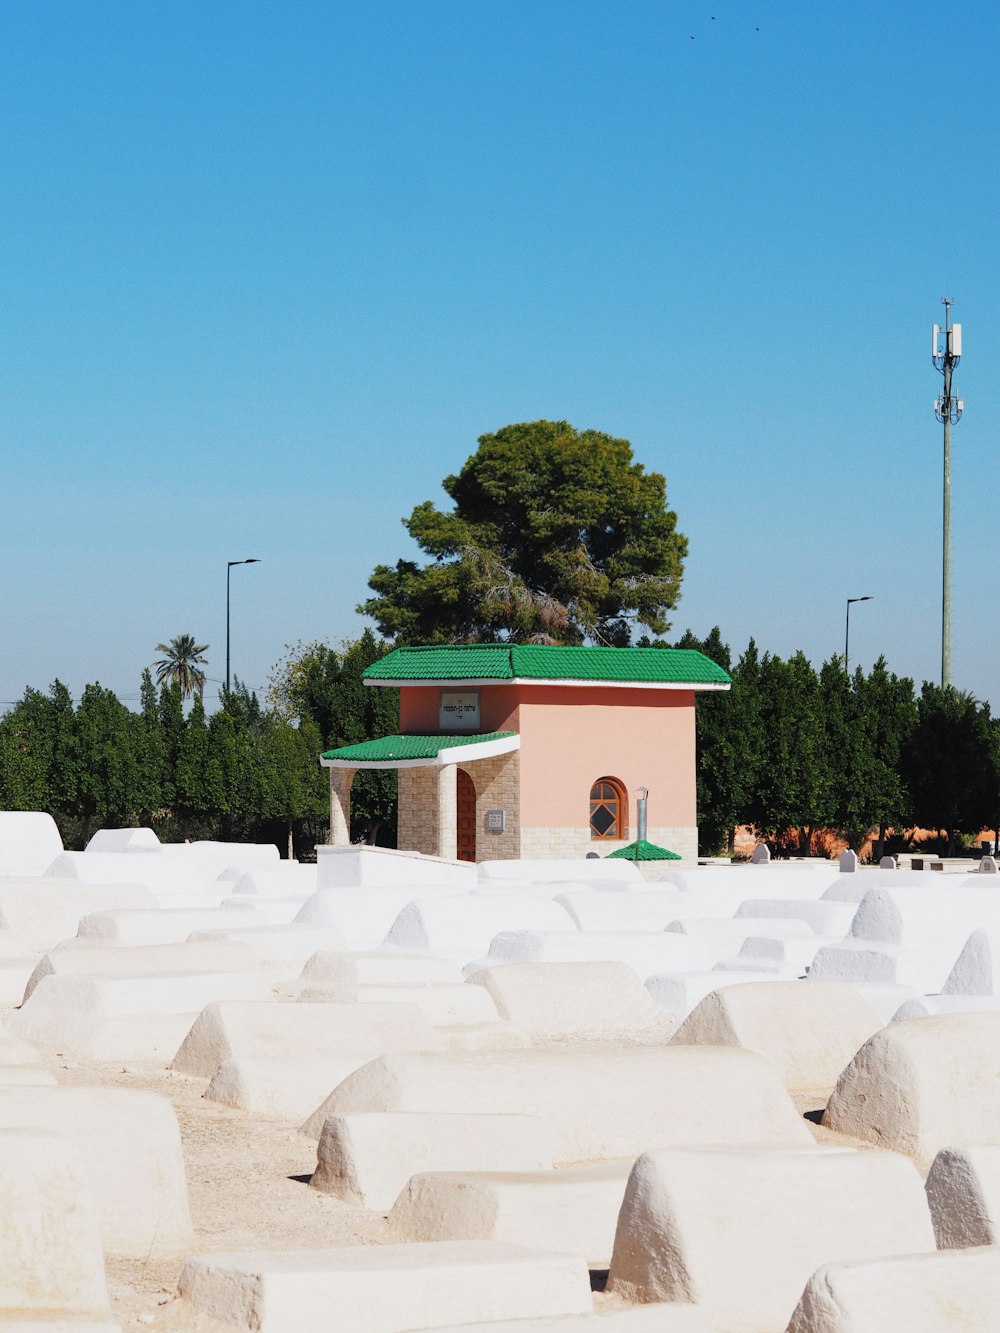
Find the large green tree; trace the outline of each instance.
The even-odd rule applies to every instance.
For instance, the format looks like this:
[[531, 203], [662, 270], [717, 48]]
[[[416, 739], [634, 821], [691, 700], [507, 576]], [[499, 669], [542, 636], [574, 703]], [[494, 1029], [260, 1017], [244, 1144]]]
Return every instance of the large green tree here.
[[596, 642], [622, 646], [630, 642], [632, 621], [661, 634], [668, 628], [667, 612], [677, 603], [687, 545], [667, 504], [665, 477], [634, 461], [630, 442], [592, 430], [578, 431], [566, 422], [542, 421], [508, 426], [479, 438], [479, 446], [457, 475], [447, 476], [441, 484], [455, 506], [443, 512], [428, 500], [417, 506], [403, 524], [431, 562], [423, 564], [407, 559], [376, 567], [368, 583], [375, 595], [358, 608], [376, 621], [382, 633], [409, 643], [515, 640], [560, 643]]

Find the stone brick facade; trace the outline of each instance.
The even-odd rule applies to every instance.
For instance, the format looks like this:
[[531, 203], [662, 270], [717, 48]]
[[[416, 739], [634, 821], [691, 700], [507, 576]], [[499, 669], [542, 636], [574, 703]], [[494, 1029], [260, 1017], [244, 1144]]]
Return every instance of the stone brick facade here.
[[454, 858], [456, 850], [456, 765], [403, 768], [398, 769], [398, 846], [430, 855]]
[[[520, 838], [518, 800], [518, 753], [511, 753], [457, 765], [399, 768], [398, 845], [430, 855], [455, 857], [457, 841], [456, 798], [456, 775], [458, 766], [469, 774], [476, 791], [476, 859], [515, 859], [519, 856]], [[490, 833], [485, 826], [487, 809], [504, 809], [506, 826], [502, 833]]]
[[[520, 856], [527, 858], [580, 858], [593, 850], [603, 857], [626, 845], [632, 838], [620, 840], [595, 840], [590, 837], [589, 827], [583, 825], [575, 828], [524, 829], [521, 834]], [[697, 864], [697, 826], [685, 828], [649, 828], [647, 834], [648, 841], [676, 852], [687, 864]], [[656, 863], [662, 867], [670, 863]]]
[[[471, 778], [476, 790], [477, 823], [476, 840], [476, 861], [519, 858], [521, 838], [519, 814], [519, 752], [513, 752], [461, 765]], [[486, 811], [495, 809], [504, 810], [506, 826], [502, 832], [494, 832], [486, 829]]]

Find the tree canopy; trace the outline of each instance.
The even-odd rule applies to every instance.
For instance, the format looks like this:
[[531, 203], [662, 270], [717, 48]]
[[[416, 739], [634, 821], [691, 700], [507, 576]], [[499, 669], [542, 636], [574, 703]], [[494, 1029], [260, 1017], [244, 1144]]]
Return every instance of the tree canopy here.
[[669, 627], [666, 615], [678, 599], [687, 544], [667, 503], [665, 478], [634, 461], [630, 442], [592, 430], [578, 431], [567, 422], [539, 421], [508, 426], [479, 438], [479, 446], [457, 475], [445, 477], [442, 485], [455, 507], [445, 512], [428, 500], [416, 506], [404, 525], [431, 562], [400, 559], [395, 566], [377, 565], [368, 583], [374, 594], [358, 608], [398, 643], [486, 642], [508, 640], [571, 644], [588, 640], [618, 646], [629, 644], [633, 620], [660, 634]]

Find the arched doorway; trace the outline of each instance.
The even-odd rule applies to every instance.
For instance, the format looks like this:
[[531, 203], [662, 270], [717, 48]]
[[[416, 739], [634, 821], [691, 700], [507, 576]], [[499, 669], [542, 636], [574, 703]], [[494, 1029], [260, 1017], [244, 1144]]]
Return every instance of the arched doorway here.
[[465, 861], [476, 862], [476, 792], [472, 779], [464, 769], [458, 767], [456, 775], [457, 850], [457, 859]]

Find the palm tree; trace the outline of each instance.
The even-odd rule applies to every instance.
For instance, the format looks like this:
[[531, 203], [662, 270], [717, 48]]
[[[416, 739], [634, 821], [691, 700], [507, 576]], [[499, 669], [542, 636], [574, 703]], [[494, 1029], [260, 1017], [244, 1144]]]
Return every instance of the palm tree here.
[[207, 659], [200, 655], [208, 649], [208, 644], [197, 645], [192, 634], [182, 634], [170, 640], [169, 644], [158, 643], [155, 650], [167, 654], [164, 658], [153, 663], [158, 684], [166, 683], [179, 685], [185, 698], [196, 692], [202, 697], [207, 674], [198, 667], [207, 664]]

